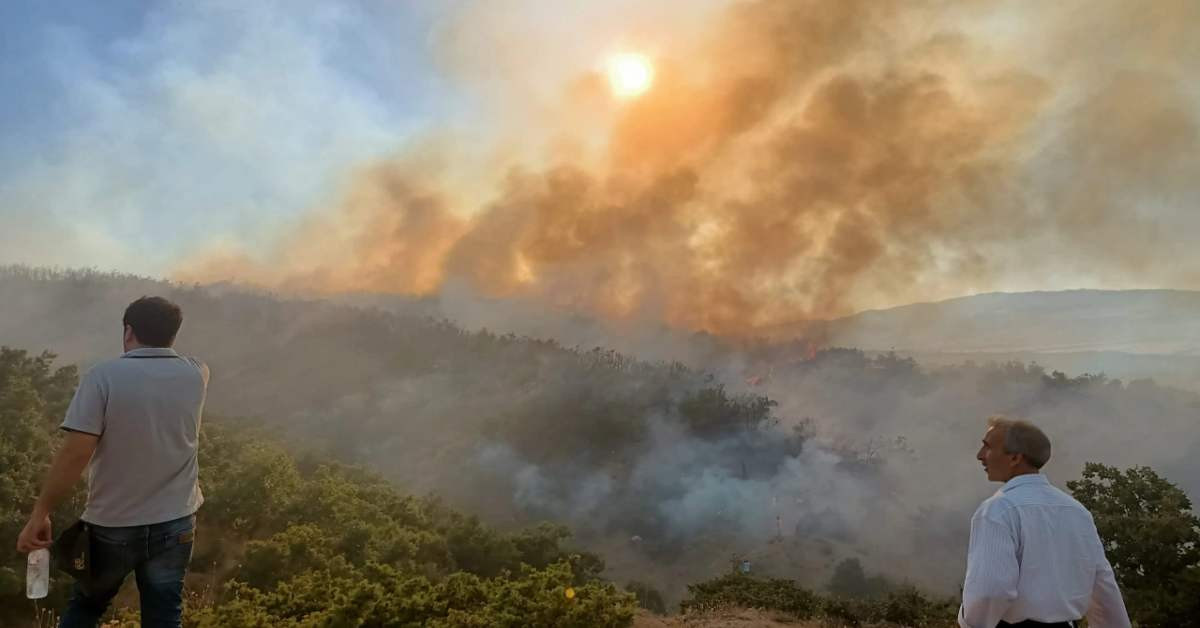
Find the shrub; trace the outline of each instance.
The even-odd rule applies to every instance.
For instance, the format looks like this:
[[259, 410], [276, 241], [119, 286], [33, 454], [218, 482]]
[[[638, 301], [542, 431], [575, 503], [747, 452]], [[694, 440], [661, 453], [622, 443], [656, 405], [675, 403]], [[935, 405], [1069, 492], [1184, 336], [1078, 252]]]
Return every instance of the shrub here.
[[691, 596], [680, 605], [684, 611], [705, 611], [730, 607], [741, 607], [783, 612], [794, 616], [799, 619], [822, 618], [854, 626], [879, 622], [889, 622], [902, 625], [936, 628], [956, 625], [957, 602], [950, 599], [934, 599], [911, 587], [902, 587], [876, 599], [817, 594], [784, 579], [760, 579], [737, 573], [687, 587]]

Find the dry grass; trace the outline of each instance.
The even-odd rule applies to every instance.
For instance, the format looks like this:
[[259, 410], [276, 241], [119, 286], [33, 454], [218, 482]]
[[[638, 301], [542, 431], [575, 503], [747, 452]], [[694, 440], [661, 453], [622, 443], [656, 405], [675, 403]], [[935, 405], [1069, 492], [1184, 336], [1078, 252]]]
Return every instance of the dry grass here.
[[748, 628], [786, 626], [793, 628], [825, 628], [824, 624], [812, 621], [800, 621], [782, 613], [749, 609], [730, 609], [703, 613], [690, 613], [685, 615], [659, 616], [645, 611], [639, 612], [634, 621], [633, 628], [708, 628], [725, 627]]
[[[774, 628], [778, 627], [797, 628], [845, 628], [845, 624], [834, 622], [815, 620], [800, 620], [784, 613], [751, 609], [723, 609], [704, 613], [691, 613], [684, 615], [662, 616], [642, 610], [635, 618], [632, 628]], [[895, 624], [865, 624], [861, 628], [906, 628]]]

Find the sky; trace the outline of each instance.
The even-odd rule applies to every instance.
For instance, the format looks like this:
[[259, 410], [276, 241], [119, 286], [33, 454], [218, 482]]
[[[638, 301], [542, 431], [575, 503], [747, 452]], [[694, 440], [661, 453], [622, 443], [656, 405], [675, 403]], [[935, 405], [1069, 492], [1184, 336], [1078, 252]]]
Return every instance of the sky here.
[[[473, 138], [487, 134], [488, 120], [479, 120], [480, 101], [497, 101], [490, 69], [457, 67], [454, 55], [491, 59], [497, 52], [488, 46], [519, 48], [522, 31], [533, 31], [561, 46], [573, 38], [570, 29], [610, 10], [599, 7], [566, 12], [547, 3], [507, 2], [492, 9], [456, 0], [440, 2], [138, 2], [85, 3], [15, 1], [0, 5], [0, 76], [7, 94], [0, 107], [0, 263], [85, 267], [162, 276], [190, 252], [213, 243], [258, 247], [274, 238], [287, 221], [333, 200], [339, 183], [353, 167], [401, 150], [415, 135], [454, 128]], [[438, 50], [437, 39], [458, 28], [455, 17], [473, 12], [490, 22], [487, 31], [452, 50]], [[603, 45], [593, 41], [569, 56], [596, 61]], [[507, 60], [509, 75], [527, 65], [539, 65], [526, 58]], [[546, 89], [526, 75], [523, 88]], [[542, 70], [563, 56], [542, 56]], [[615, 10], [633, 2], [610, 3]]]
[[[0, 260], [0, 264], [93, 268], [190, 281], [231, 280], [302, 292], [365, 291], [425, 295], [461, 288], [609, 317], [649, 319], [684, 328], [736, 333], [871, 308], [994, 290], [1166, 287], [1200, 289], [1200, 259], [1191, 243], [1200, 229], [1195, 173], [1200, 164], [1200, 7], [1190, 0], [1069, 2], [678, 0], [566, 3], [535, 0], [416, 2], [20, 2], [0, 6]], [[606, 86], [605, 62], [622, 51], [640, 54], [653, 63], [654, 82], [643, 95], [617, 95]]]
[[14, 2], [0, 6], [0, 76], [8, 95], [0, 104], [0, 253], [4, 261], [40, 265], [87, 266], [153, 275], [165, 275], [175, 259], [208, 240], [225, 239], [247, 243], [266, 238], [284, 222], [329, 197], [345, 168], [397, 149], [414, 131], [435, 123], [455, 107], [455, 94], [435, 69], [430, 53], [430, 29], [448, 3], [407, 3], [159, 2]]

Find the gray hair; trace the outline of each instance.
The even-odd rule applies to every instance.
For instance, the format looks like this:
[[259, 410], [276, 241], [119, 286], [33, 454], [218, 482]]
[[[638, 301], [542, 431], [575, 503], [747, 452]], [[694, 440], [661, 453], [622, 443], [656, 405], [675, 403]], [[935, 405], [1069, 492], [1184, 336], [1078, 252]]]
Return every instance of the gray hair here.
[[1051, 444], [1049, 439], [1041, 429], [1027, 421], [1010, 419], [1001, 415], [995, 415], [988, 418], [988, 427], [1004, 429], [1004, 449], [1006, 453], [1023, 455], [1027, 462], [1036, 469], [1041, 469], [1051, 457]]

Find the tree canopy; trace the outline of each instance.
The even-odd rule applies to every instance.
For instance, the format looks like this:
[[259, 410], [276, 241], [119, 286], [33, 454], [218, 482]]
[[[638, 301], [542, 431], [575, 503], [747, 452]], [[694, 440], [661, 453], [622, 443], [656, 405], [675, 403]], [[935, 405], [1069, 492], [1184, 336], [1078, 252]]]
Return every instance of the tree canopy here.
[[1133, 619], [1149, 626], [1200, 626], [1200, 519], [1192, 510], [1192, 504], [1184, 492], [1148, 467], [1142, 466], [1122, 470], [1099, 463], [1087, 463], [1081, 479], [1066, 483], [1074, 496], [1091, 512]]

